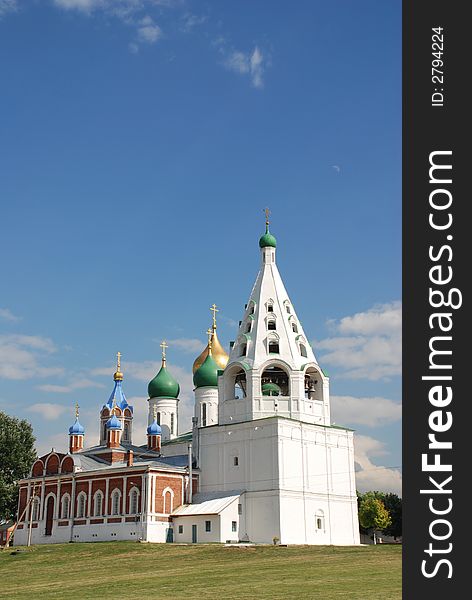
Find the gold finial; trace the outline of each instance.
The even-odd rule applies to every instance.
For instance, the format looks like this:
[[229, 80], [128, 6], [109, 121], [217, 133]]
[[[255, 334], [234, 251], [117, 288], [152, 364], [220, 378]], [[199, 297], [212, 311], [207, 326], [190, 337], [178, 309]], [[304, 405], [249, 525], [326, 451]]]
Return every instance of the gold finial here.
[[266, 227], [268, 227], [270, 222], [269, 220], [270, 212], [269, 208], [267, 206], [264, 210], [266, 218]]
[[220, 311], [219, 310], [216, 305], [217, 304], [213, 304], [210, 308], [210, 310], [213, 314], [213, 323], [212, 328], [213, 326], [213, 331], [215, 331], [217, 326], [216, 325], [216, 313]]
[[79, 416], [79, 405], [77, 401], [76, 400], [75, 407], [75, 416], [77, 420]]
[[122, 381], [123, 379], [123, 374], [121, 371], [121, 352], [117, 352], [117, 366], [116, 371], [114, 374], [114, 380], [117, 381]]
[[166, 361], [166, 349], [169, 347], [166, 341], [167, 340], [163, 340], [160, 345], [160, 346], [162, 350], [162, 360], [163, 366], [165, 365]]
[[206, 332], [208, 336], [208, 352], [210, 356], [212, 353], [212, 344], [213, 330], [209, 328], [208, 328], [207, 332]]

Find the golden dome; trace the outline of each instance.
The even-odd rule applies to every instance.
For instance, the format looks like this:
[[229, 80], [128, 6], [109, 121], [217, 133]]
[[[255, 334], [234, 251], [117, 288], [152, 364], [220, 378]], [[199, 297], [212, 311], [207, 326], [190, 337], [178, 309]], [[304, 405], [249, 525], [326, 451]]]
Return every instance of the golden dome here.
[[[229, 359], [229, 355], [225, 351], [221, 345], [219, 341], [217, 336], [216, 329], [213, 329], [212, 338], [211, 336], [212, 356], [217, 364], [219, 369], [224, 370], [227, 364]], [[197, 358], [194, 362], [193, 367], [193, 371], [194, 375], [197, 370], [203, 363], [208, 355], [209, 351], [209, 345], [207, 345], [200, 355]]]

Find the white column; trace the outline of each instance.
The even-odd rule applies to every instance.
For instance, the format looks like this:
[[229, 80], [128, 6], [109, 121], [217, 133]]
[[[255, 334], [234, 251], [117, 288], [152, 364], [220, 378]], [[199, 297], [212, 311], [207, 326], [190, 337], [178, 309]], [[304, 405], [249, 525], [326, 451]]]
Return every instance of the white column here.
[[105, 498], [105, 504], [103, 513], [105, 517], [109, 515], [109, 478], [106, 479]]
[[92, 480], [89, 481], [88, 491], [87, 510], [87, 515], [85, 515], [89, 518], [91, 515], [91, 506], [92, 486]]
[[128, 506], [127, 508], [127, 501], [129, 500], [127, 497], [127, 482], [128, 476], [124, 476], [123, 479], [123, 494], [122, 509], [122, 513], [123, 515], [128, 514], [129, 508]]
[[56, 500], [55, 513], [55, 519], [59, 519], [60, 517], [60, 497], [61, 483], [60, 479], [58, 479], [57, 484]]

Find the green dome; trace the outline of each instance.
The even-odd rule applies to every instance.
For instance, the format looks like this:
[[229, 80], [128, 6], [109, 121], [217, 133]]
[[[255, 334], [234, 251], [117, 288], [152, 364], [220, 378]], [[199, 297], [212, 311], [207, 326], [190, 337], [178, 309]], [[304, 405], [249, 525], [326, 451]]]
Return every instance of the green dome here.
[[277, 248], [276, 247], [276, 238], [270, 233], [268, 225], [266, 225], [266, 230], [265, 234], [260, 237], [259, 244], [260, 248], [269, 247]]
[[156, 376], [151, 381], [148, 386], [148, 393], [150, 398], [159, 397], [164, 397], [177, 398], [179, 394], [180, 388], [179, 384], [177, 382], [168, 371], [164, 363]]
[[262, 394], [265, 396], [277, 396], [281, 394], [281, 389], [277, 384], [270, 382], [269, 382], [262, 385]]
[[209, 386], [214, 387], [218, 387], [218, 372], [219, 368], [216, 362], [211, 355], [207, 355], [205, 360], [195, 373], [193, 377], [193, 381], [196, 388]]

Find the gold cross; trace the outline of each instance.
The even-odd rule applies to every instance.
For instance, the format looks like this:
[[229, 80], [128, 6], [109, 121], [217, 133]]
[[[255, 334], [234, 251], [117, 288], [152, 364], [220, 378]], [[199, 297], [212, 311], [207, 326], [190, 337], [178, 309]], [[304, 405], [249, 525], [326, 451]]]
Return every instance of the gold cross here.
[[117, 372], [120, 372], [121, 362], [121, 352], [117, 352]]
[[211, 353], [212, 347], [212, 342], [213, 330], [209, 328], [208, 328], [207, 332], [206, 332], [208, 336], [208, 341], [209, 353]]
[[267, 206], [264, 210], [266, 218], [266, 223], [267, 227], [269, 225], [269, 221], [270, 211], [268, 207]]
[[79, 405], [77, 401], [75, 404], [75, 415], [77, 419], [79, 415]]
[[213, 312], [213, 328], [216, 329], [216, 313], [219, 312], [219, 308], [218, 310], [216, 304], [214, 304], [210, 307], [210, 311]]
[[165, 359], [166, 357], [166, 349], [169, 347], [166, 341], [167, 340], [163, 340], [160, 345], [160, 346], [162, 350], [162, 358]]

